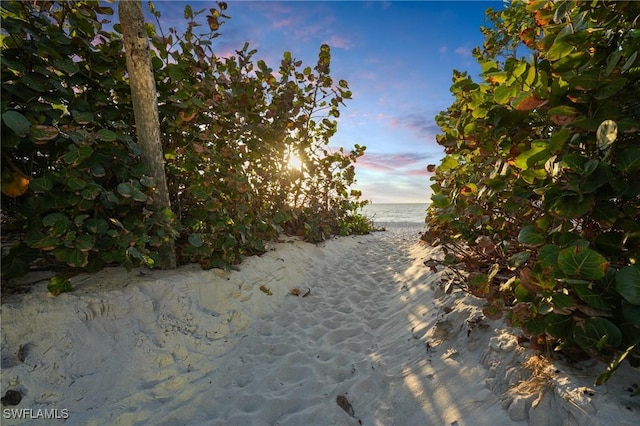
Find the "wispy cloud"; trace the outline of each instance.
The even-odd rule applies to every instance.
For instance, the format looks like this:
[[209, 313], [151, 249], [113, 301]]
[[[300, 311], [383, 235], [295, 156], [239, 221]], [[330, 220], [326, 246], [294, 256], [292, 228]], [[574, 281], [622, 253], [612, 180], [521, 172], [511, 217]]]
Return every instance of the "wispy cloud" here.
[[330, 24], [332, 20], [329, 18], [324, 18], [327, 24], [323, 23], [319, 23], [313, 24], [306, 23], [306, 24], [293, 29], [292, 34], [299, 40], [303, 41], [307, 41], [320, 35], [326, 31], [326, 25]]
[[472, 49], [467, 46], [461, 46], [459, 47], [458, 47], [453, 51], [457, 54], [465, 58], [471, 58], [472, 54]]
[[397, 153], [393, 154], [383, 153], [366, 153], [363, 157], [359, 158], [356, 165], [361, 168], [373, 171], [385, 172], [389, 172], [402, 175], [410, 174], [415, 175], [415, 171], [424, 164], [426, 168], [426, 161], [432, 156], [422, 153]]
[[383, 114], [378, 114], [377, 118], [380, 120], [386, 120], [391, 125], [395, 127], [404, 127], [415, 135], [422, 139], [426, 139], [432, 141], [437, 133], [439, 133], [439, 129], [433, 120], [433, 116], [426, 113], [411, 113], [400, 116], [391, 116]]
[[351, 40], [343, 36], [337, 35], [332, 35], [324, 42], [333, 48], [340, 48], [348, 50], [355, 44]]

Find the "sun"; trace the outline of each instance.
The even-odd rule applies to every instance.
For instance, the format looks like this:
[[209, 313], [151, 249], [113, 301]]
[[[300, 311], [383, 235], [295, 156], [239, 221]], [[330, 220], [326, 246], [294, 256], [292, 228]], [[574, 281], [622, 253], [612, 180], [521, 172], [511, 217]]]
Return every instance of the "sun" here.
[[288, 168], [297, 170], [301, 170], [302, 168], [302, 162], [300, 158], [297, 155], [293, 153], [289, 153], [288, 166]]

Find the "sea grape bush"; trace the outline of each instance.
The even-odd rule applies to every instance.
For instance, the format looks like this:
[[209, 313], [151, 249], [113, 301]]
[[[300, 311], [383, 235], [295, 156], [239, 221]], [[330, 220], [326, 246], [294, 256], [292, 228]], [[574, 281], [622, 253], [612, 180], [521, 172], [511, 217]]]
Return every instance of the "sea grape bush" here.
[[[355, 181], [354, 164], [366, 148], [357, 144], [352, 150], [329, 150], [329, 140], [336, 130], [339, 108], [352, 95], [345, 80], [334, 82], [330, 75], [330, 47], [322, 45], [316, 67], [305, 67], [286, 51], [277, 71], [255, 57], [248, 44], [227, 57], [216, 57], [214, 43], [226, 19], [226, 2], [201, 12], [185, 6], [186, 31], [147, 24], [159, 101], [159, 109], [172, 211], [157, 211], [153, 208], [154, 182], [139, 160], [139, 149], [133, 136], [134, 122], [119, 24], [112, 24], [113, 7], [97, 1], [2, 2], [2, 211], [4, 232], [19, 232], [20, 240], [3, 260], [4, 277], [27, 272], [30, 263], [39, 256], [69, 267], [95, 270], [106, 265], [153, 265], [157, 260], [157, 248], [169, 238], [176, 238], [180, 262], [198, 262], [204, 267], [225, 267], [239, 262], [242, 255], [263, 252], [265, 242], [284, 230], [317, 242], [332, 234], [368, 233], [370, 226], [357, 211], [364, 205], [359, 192], [349, 188]], [[291, 154], [303, 159], [298, 169], [287, 166]], [[148, 4], [153, 15], [159, 17], [152, 3]]]
[[605, 381], [625, 358], [636, 363], [640, 358], [640, 118], [640, 31], [637, 27], [640, 4], [633, 2], [587, 2], [538, 0], [530, 2], [514, 1], [502, 11], [486, 11], [494, 26], [481, 29], [485, 36], [484, 46], [473, 51], [482, 69], [481, 82], [476, 82], [466, 73], [454, 71], [452, 90], [456, 101], [435, 119], [443, 132], [436, 138], [447, 154], [435, 170], [432, 201], [426, 220], [430, 228], [425, 238], [442, 245], [450, 265], [461, 264], [470, 272], [464, 289], [487, 300], [485, 314], [496, 318], [505, 315], [513, 325], [521, 327], [533, 342], [569, 353], [577, 351], [609, 361], [609, 367], [598, 379], [598, 383]]

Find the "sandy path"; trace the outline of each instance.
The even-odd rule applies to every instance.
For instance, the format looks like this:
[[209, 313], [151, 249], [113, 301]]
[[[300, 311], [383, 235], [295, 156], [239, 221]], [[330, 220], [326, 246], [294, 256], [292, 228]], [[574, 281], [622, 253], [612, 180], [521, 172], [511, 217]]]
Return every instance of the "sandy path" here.
[[[246, 260], [237, 272], [202, 271], [192, 265], [173, 271], [127, 271], [115, 268], [73, 278], [74, 292], [48, 297], [44, 281], [27, 294], [7, 297], [2, 300], [2, 393], [15, 389], [23, 395], [21, 404], [10, 409], [31, 410], [25, 418], [2, 411], [2, 424], [44, 424], [40, 414], [62, 417], [47, 420], [47, 424], [86, 425], [418, 425], [495, 425], [518, 424], [547, 425], [583, 425], [636, 424], [640, 403], [627, 391], [640, 383], [638, 371], [627, 366], [605, 386], [593, 390], [593, 376], [602, 366], [579, 370], [559, 365], [547, 384], [553, 389], [535, 411], [531, 408], [538, 394], [505, 397], [504, 392], [522, 378], [523, 350], [517, 348], [516, 339], [501, 322], [482, 319], [481, 301], [458, 291], [446, 295], [440, 287], [441, 273], [433, 273], [422, 263], [437, 253], [417, 243], [417, 227], [396, 228], [366, 236], [335, 239], [317, 246], [297, 241], [279, 244], [273, 251]], [[288, 294], [292, 288], [311, 293], [305, 298]]]
[[[431, 312], [430, 285], [436, 277], [420, 264], [416, 266], [415, 249], [416, 230], [387, 232], [357, 239], [357, 244], [348, 252], [331, 253], [331, 242], [325, 246], [324, 261], [308, 267], [306, 279], [300, 290], [313, 289], [308, 297], [286, 297], [280, 309], [263, 317], [244, 330], [233, 348], [215, 361], [213, 370], [204, 369], [188, 385], [188, 395], [181, 391], [173, 398], [164, 402], [150, 418], [152, 422], [178, 423], [182, 420], [212, 424], [254, 425], [300, 425], [359, 424], [402, 425], [443, 424], [491, 424], [511, 422], [506, 412], [500, 409], [497, 397], [485, 388], [482, 379], [487, 371], [473, 364], [461, 373], [455, 357], [446, 355], [444, 347], [428, 352], [424, 335], [437, 316]], [[354, 409], [353, 418], [337, 406], [337, 395], [345, 395]], [[470, 399], [458, 400], [461, 392]]]

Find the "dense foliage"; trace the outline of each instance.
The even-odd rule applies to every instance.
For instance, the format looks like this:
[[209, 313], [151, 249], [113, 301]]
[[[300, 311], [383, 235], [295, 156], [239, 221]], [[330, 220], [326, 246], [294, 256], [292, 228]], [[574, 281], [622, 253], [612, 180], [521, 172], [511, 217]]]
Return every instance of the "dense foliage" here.
[[[354, 161], [364, 153], [365, 147], [332, 151], [327, 144], [336, 131], [339, 108], [352, 95], [345, 80], [334, 82], [330, 75], [330, 46], [321, 46], [317, 64], [311, 69], [285, 52], [277, 71], [253, 56], [257, 53], [246, 45], [229, 57], [216, 57], [214, 43], [225, 20], [225, 2], [203, 12], [184, 8], [185, 33], [147, 24], [158, 93], [161, 131], [172, 210], [156, 211], [153, 206], [154, 182], [140, 161], [119, 24], [112, 24], [113, 7], [97, 1], [2, 2], [2, 201], [3, 233], [19, 233], [20, 240], [3, 260], [3, 276], [23, 273], [37, 256], [72, 267], [95, 270], [105, 265], [154, 265], [158, 247], [169, 238], [176, 238], [180, 262], [198, 262], [209, 268], [239, 263], [241, 255], [262, 252], [265, 242], [284, 230], [317, 242], [332, 234], [366, 233], [371, 225], [358, 213], [360, 192], [349, 189], [355, 180]], [[295, 169], [288, 164], [292, 154], [301, 159], [302, 165]], [[151, 13], [160, 16], [150, 3]]]
[[505, 314], [513, 325], [521, 327], [534, 343], [570, 354], [577, 351], [612, 362], [597, 382], [605, 381], [625, 358], [637, 361], [640, 354], [640, 116], [640, 28], [640, 2], [586, 2], [541, 0], [529, 2], [514, 1], [502, 11], [486, 11], [494, 26], [483, 29], [485, 44], [473, 52], [482, 69], [481, 82], [474, 82], [468, 74], [454, 71], [452, 91], [456, 99], [451, 107], [438, 115], [437, 122], [443, 132], [437, 137], [447, 154], [436, 169], [426, 238], [441, 244], [451, 265], [462, 264], [470, 273], [462, 285], [471, 293], [487, 299], [485, 314], [496, 318]]

